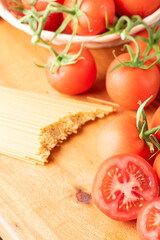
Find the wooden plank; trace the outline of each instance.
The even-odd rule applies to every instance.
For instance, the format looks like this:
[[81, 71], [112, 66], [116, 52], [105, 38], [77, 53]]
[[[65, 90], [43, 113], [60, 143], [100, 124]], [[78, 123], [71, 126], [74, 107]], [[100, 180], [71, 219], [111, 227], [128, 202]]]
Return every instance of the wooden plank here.
[[[107, 217], [96, 208], [91, 198], [91, 188], [94, 177], [98, 167], [101, 163], [95, 148], [95, 143], [97, 135], [101, 128], [111, 119], [121, 114], [128, 114], [135, 116], [135, 111], [127, 111], [121, 110], [103, 119], [86, 124], [78, 133], [73, 135], [59, 147], [54, 150], [50, 158], [50, 163], [45, 166], [35, 166], [1, 155], [0, 156], [1, 167], [0, 170], [0, 235], [5, 240], [66, 240], [140, 240], [136, 230], [136, 221], [124, 222], [119, 222], [112, 220]], [[44, 62], [47, 56], [47, 51], [30, 43], [30, 36], [13, 28], [0, 18], [0, 85], [34, 92], [47, 93], [54, 95], [60, 95], [49, 86], [45, 75], [45, 71], [34, 66], [32, 60], [36, 57], [38, 61]], [[107, 66], [113, 58], [112, 53], [112, 48], [107, 49], [91, 50], [96, 60], [98, 71], [97, 79], [91, 90], [86, 94], [76, 97], [86, 99], [87, 96], [109, 99], [104, 88], [104, 79]], [[159, 104], [159, 98], [146, 110], [149, 120]], [[117, 53], [121, 51], [121, 47], [115, 49]]]

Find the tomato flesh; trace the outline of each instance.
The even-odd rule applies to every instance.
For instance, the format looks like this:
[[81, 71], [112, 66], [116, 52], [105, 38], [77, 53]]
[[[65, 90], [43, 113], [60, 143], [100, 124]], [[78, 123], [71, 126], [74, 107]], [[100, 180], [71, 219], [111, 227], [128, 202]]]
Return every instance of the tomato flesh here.
[[98, 171], [95, 178], [92, 189], [92, 193], [93, 199], [98, 208], [104, 213], [111, 218], [116, 220], [125, 221], [136, 219], [139, 211], [145, 202], [158, 196], [158, 184], [157, 179], [155, 173], [150, 165], [142, 158], [137, 155], [133, 154], [122, 154], [113, 156], [103, 162]]
[[157, 198], [148, 202], [143, 206], [138, 215], [137, 224], [137, 228], [138, 232], [142, 239], [147, 240], [159, 240], [160, 238], [160, 197], [158, 198]]

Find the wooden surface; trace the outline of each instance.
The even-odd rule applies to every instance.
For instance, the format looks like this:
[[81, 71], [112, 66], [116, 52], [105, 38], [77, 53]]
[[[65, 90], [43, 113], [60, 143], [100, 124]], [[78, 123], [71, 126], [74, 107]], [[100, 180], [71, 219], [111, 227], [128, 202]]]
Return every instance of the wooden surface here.
[[[86, 124], [78, 133], [73, 135], [59, 147], [54, 150], [50, 159], [50, 163], [44, 166], [35, 166], [1, 155], [0, 156], [0, 236], [5, 240], [106, 240], [140, 240], [136, 230], [136, 222], [117, 222], [112, 220], [107, 217], [97, 209], [92, 201], [90, 193], [93, 180], [98, 167], [101, 163], [96, 151], [95, 145], [96, 137], [101, 128], [112, 118], [120, 114], [129, 114], [135, 116], [135, 112], [121, 109], [120, 111], [100, 120]], [[38, 62], [43, 63], [48, 53], [43, 49], [33, 46], [30, 42], [30, 37], [12, 27], [0, 18], [0, 85], [34, 92], [48, 93], [52, 95], [59, 94], [50, 87], [45, 76], [45, 71], [34, 66], [32, 59], [36, 57]], [[108, 99], [104, 87], [104, 79], [106, 68], [112, 58], [112, 49], [101, 49], [99, 50], [91, 50], [96, 59], [98, 70], [98, 74], [96, 82], [90, 91], [86, 94], [76, 97], [85, 99], [86, 95]], [[158, 106], [159, 101], [155, 101], [146, 111], [149, 121], [153, 113]], [[116, 49], [117, 54], [121, 51], [121, 47]]]

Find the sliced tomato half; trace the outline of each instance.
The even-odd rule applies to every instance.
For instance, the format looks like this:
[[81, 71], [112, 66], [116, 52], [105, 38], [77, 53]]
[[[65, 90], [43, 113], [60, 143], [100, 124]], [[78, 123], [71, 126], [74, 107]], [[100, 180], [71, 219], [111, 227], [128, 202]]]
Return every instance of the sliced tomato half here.
[[139, 212], [137, 220], [137, 228], [138, 232], [142, 239], [147, 240], [160, 240], [160, 197], [146, 203]]
[[139, 211], [142, 207], [146, 201], [153, 199], [158, 196], [158, 183], [156, 175], [154, 171], [148, 162], [139, 156], [134, 154], [122, 154], [113, 156], [104, 161], [98, 170], [95, 178], [93, 183], [92, 192], [92, 196], [93, 200], [99, 209], [108, 216], [113, 219], [121, 221], [126, 221], [136, 219]]

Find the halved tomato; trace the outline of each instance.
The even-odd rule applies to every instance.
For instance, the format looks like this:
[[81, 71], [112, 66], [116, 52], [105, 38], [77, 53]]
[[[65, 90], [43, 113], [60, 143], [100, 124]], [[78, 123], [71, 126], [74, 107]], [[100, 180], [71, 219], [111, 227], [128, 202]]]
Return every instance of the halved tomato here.
[[142, 239], [147, 240], [159, 240], [160, 238], [160, 197], [158, 198], [157, 198], [148, 202], [143, 206], [138, 215], [137, 222], [137, 228], [138, 232]]
[[136, 219], [139, 211], [146, 201], [151, 200], [158, 196], [158, 183], [156, 175], [154, 171], [148, 162], [139, 156], [134, 154], [119, 154], [121, 155], [116, 155], [109, 158], [103, 162], [98, 171], [94, 180], [92, 190], [92, 194], [93, 200], [98, 208], [105, 214], [111, 218], [117, 220], [122, 221], [126, 221]]

